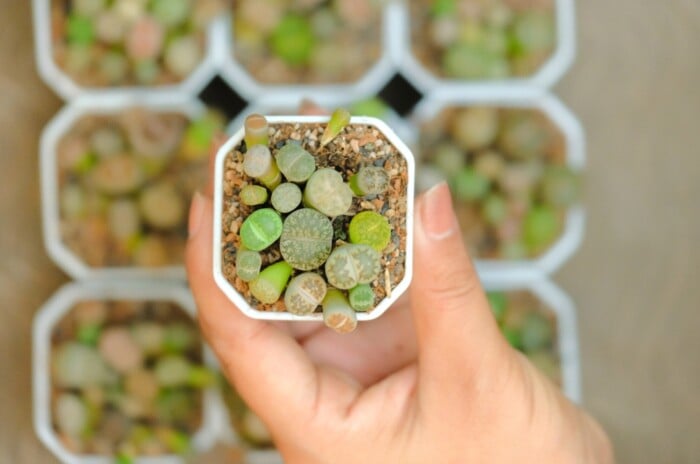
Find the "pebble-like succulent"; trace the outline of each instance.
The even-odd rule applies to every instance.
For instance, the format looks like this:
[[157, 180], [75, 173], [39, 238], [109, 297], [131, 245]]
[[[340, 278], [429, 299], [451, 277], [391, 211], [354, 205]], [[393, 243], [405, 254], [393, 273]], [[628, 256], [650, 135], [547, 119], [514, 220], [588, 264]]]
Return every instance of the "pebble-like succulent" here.
[[272, 156], [269, 148], [264, 145], [255, 145], [248, 147], [244, 157], [243, 169], [247, 175], [258, 180], [270, 189], [274, 189], [281, 181], [281, 174]]
[[387, 219], [379, 213], [372, 211], [364, 211], [355, 215], [352, 219], [349, 225], [348, 232], [350, 242], [354, 244], [362, 244], [369, 245], [380, 253], [391, 242], [391, 227]]
[[340, 291], [336, 289], [329, 289], [322, 303], [324, 323], [329, 327], [339, 333], [348, 333], [354, 331], [357, 325], [357, 318], [355, 310], [351, 307], [345, 295]]
[[267, 146], [269, 138], [269, 126], [265, 117], [258, 114], [251, 114], [245, 119], [244, 126], [245, 137], [244, 137], [247, 147], [251, 147], [257, 145]]
[[333, 237], [333, 228], [331, 222], [327, 217], [315, 210], [308, 208], [304, 208], [292, 213], [285, 219], [280, 240], [280, 250], [285, 260], [294, 268], [305, 271], [315, 269], [323, 265], [331, 252]]
[[289, 213], [296, 209], [301, 204], [302, 198], [302, 193], [300, 188], [296, 184], [289, 182], [285, 182], [276, 187], [273, 191], [271, 197], [271, 204], [279, 213]]
[[290, 282], [285, 292], [284, 299], [286, 308], [290, 313], [298, 315], [305, 315], [313, 313], [323, 300], [327, 291], [327, 285], [324, 279], [319, 274], [312, 272], [305, 272], [294, 277]]
[[282, 220], [278, 212], [270, 208], [265, 208], [254, 211], [243, 223], [240, 230], [241, 241], [247, 249], [255, 251], [261, 251], [268, 247], [278, 239], [282, 233], [283, 225]]
[[358, 196], [376, 195], [385, 192], [389, 185], [389, 175], [383, 167], [371, 166], [361, 167], [357, 173], [350, 177], [349, 184], [353, 192]]
[[252, 295], [261, 302], [267, 304], [272, 304], [279, 300], [287, 284], [292, 273], [292, 268], [286, 261], [280, 261], [267, 267], [260, 272], [259, 276], [250, 282], [249, 287]]
[[347, 213], [351, 207], [353, 194], [349, 186], [344, 182], [341, 174], [332, 168], [324, 168], [318, 170], [312, 174], [307, 183], [304, 193], [304, 200], [305, 204], [313, 208], [330, 217], [336, 217]]
[[331, 142], [334, 138], [338, 136], [343, 129], [350, 123], [351, 116], [350, 112], [342, 108], [339, 108], [334, 111], [321, 138], [321, 146], [324, 146]]
[[278, 167], [282, 173], [289, 182], [294, 182], [299, 183], [306, 182], [316, 169], [316, 161], [312, 155], [297, 143], [289, 142], [279, 150], [275, 157]]
[[375, 294], [370, 285], [366, 284], [359, 284], [351, 289], [348, 293], [349, 302], [352, 308], [357, 311], [364, 312], [368, 311], [374, 307], [375, 301]]
[[236, 262], [236, 273], [244, 282], [250, 282], [259, 276], [262, 263], [262, 258], [259, 252], [255, 251], [241, 249], [237, 251]]
[[268, 190], [262, 186], [250, 184], [243, 187], [240, 192], [240, 198], [242, 203], [248, 206], [255, 206], [263, 204], [267, 201], [268, 197]]
[[325, 270], [328, 281], [334, 287], [347, 290], [352, 288], [359, 284], [367, 284], [371, 282], [378, 276], [381, 269], [381, 258], [379, 253], [375, 249], [368, 245], [360, 244], [350, 244], [335, 248], [328, 258], [325, 265]]

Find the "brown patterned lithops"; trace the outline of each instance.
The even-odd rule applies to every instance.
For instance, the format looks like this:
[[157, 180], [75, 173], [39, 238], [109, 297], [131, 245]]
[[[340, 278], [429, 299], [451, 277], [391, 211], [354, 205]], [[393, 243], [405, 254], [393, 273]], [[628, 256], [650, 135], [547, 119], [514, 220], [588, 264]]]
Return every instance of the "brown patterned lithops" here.
[[283, 257], [293, 268], [306, 271], [318, 268], [325, 262], [331, 252], [333, 236], [333, 228], [330, 220], [322, 214], [312, 209], [304, 208], [291, 213], [285, 220], [280, 241], [280, 250]]
[[323, 300], [326, 294], [327, 288], [327, 284], [320, 275], [313, 272], [307, 272], [294, 277], [289, 283], [285, 293], [284, 300], [288, 312], [298, 315], [305, 315], [313, 313]]

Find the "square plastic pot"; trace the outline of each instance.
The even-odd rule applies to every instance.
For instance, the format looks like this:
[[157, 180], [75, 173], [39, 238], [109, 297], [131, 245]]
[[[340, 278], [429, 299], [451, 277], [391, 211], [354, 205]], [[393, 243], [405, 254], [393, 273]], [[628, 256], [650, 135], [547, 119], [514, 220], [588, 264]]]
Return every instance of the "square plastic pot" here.
[[[231, 151], [240, 144], [244, 137], [244, 129], [242, 126], [218, 151], [215, 162], [214, 195], [213, 273], [215, 281], [224, 294], [245, 314], [251, 318], [269, 320], [302, 321], [323, 321], [323, 314], [318, 312], [301, 316], [286, 312], [262, 311], [255, 309], [234, 287], [225, 277], [222, 269], [223, 261], [221, 250], [222, 234], [222, 223], [224, 172], [225, 161]], [[376, 118], [366, 117], [352, 117], [349, 125], [367, 125], [378, 129], [397, 149], [406, 161], [408, 171], [406, 221], [405, 269], [403, 279], [392, 288], [391, 296], [385, 297], [371, 312], [357, 312], [358, 322], [376, 319], [389, 309], [392, 304], [406, 291], [412, 278], [413, 262], [413, 242], [414, 200], [415, 164], [413, 154], [385, 122]], [[326, 116], [266, 116], [270, 125], [283, 124], [312, 124], [327, 123], [330, 118]]]
[[[582, 173], [585, 167], [585, 141], [584, 132], [577, 118], [556, 98], [550, 95], [537, 93], [513, 94], [498, 96], [485, 95], [471, 96], [447, 89], [443, 91], [435, 92], [418, 104], [411, 118], [418, 127], [437, 116], [443, 109], [453, 107], [486, 106], [505, 108], [518, 108], [540, 110], [563, 135], [566, 146], [566, 165], [577, 173]], [[582, 205], [574, 205], [567, 210], [563, 231], [553, 244], [537, 257], [523, 260], [489, 259], [475, 259], [478, 271], [499, 272], [507, 272], [531, 269], [536, 269], [546, 274], [553, 274], [569, 259], [573, 256], [580, 246], [583, 239], [585, 228], [585, 213]]]
[[65, 100], [71, 100], [83, 96], [114, 96], [118, 95], [133, 96], [140, 98], [162, 93], [176, 92], [187, 95], [196, 96], [211, 80], [216, 74], [216, 54], [217, 43], [216, 24], [225, 18], [217, 18], [213, 20], [206, 31], [205, 50], [202, 60], [195, 70], [183, 80], [177, 83], [151, 86], [116, 86], [92, 87], [79, 84], [65, 71], [58, 66], [54, 59], [53, 52], [51, 14], [51, 0], [32, 0], [35, 55], [36, 62], [39, 74], [43, 81], [61, 97]]
[[[183, 286], [175, 284], [90, 282], [90, 283], [70, 283], [59, 289], [39, 310], [33, 322], [33, 414], [35, 431], [44, 445], [64, 464], [113, 464], [115, 456], [78, 455], [65, 448], [61, 443], [53, 427], [51, 408], [52, 383], [51, 378], [51, 335], [56, 324], [69, 313], [76, 303], [86, 300], [168, 301], [174, 303], [194, 319], [196, 310], [194, 301], [188, 290]], [[221, 429], [221, 401], [217, 391], [211, 388], [204, 391], [201, 428], [192, 436], [192, 446], [195, 451], [205, 451], [215, 444]], [[185, 460], [181, 457], [174, 455], [166, 455], [158, 457], [139, 457], [135, 462], [146, 464], [184, 464]], [[204, 364], [213, 369], [218, 369], [212, 353], [203, 345]]]
[[222, 53], [217, 58], [221, 68], [221, 77], [233, 88], [244, 97], [250, 101], [262, 98], [310, 97], [316, 99], [332, 98], [338, 95], [343, 95], [348, 101], [357, 100], [363, 96], [377, 94], [396, 72], [389, 49], [391, 37], [394, 32], [393, 27], [396, 4], [392, 3], [383, 7], [381, 22], [381, 52], [377, 61], [355, 82], [345, 83], [311, 84], [268, 84], [257, 81], [236, 59], [234, 55], [234, 38], [233, 22], [230, 18], [222, 23], [216, 25], [217, 42], [224, 44], [217, 49]]
[[158, 268], [140, 268], [135, 266], [107, 267], [96, 268], [90, 266], [64, 243], [60, 229], [60, 215], [57, 152], [58, 143], [80, 118], [90, 115], [114, 115], [133, 107], [139, 107], [154, 111], [180, 113], [191, 119], [204, 114], [205, 108], [199, 101], [191, 100], [179, 95], [159, 95], [143, 98], [136, 94], [113, 95], [97, 98], [86, 97], [75, 101], [63, 108], [47, 125], [42, 133], [40, 141], [40, 163], [43, 231], [44, 245], [50, 257], [60, 268], [74, 279], [78, 280], [90, 278], [111, 279], [175, 279], [184, 280], [185, 276], [184, 266], [169, 266]]
[[521, 272], [508, 275], [493, 273], [484, 273], [480, 275], [485, 291], [529, 291], [545, 305], [546, 309], [551, 310], [555, 315], [557, 323], [557, 345], [562, 377], [562, 388], [565, 395], [571, 400], [577, 403], [582, 401], [580, 357], [578, 338], [578, 330], [575, 305], [569, 296], [561, 289], [545, 277], [533, 272]]
[[546, 90], [550, 88], [560, 80], [572, 65], [576, 54], [576, 28], [574, 0], [555, 0], [555, 10], [557, 43], [549, 59], [532, 76], [501, 79], [489, 79], [464, 80], [439, 77], [421, 63], [412, 52], [411, 17], [408, 4], [404, 2], [396, 5], [396, 9], [392, 10], [391, 25], [392, 32], [390, 46], [393, 61], [416, 88], [426, 93], [439, 89], [453, 91], [464, 95], [483, 96], [495, 96], [504, 91], [506, 92], [530, 89]]

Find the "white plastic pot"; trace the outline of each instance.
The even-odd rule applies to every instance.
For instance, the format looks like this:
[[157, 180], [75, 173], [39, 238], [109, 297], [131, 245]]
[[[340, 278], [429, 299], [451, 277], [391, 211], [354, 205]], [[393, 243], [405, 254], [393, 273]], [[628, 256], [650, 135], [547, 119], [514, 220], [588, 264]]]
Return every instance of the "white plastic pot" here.
[[412, 50], [411, 21], [409, 6], [405, 3], [398, 4], [391, 14], [391, 27], [392, 31], [390, 47], [393, 61], [401, 70], [403, 75], [421, 91], [427, 93], [436, 89], [449, 90], [465, 95], [494, 97], [505, 92], [524, 90], [528, 88], [542, 90], [549, 89], [561, 79], [573, 63], [576, 53], [576, 28], [574, 0], [555, 0], [557, 44], [549, 59], [531, 76], [492, 80], [464, 80], [444, 78], [437, 76], [423, 65], [414, 55]]
[[569, 296], [561, 289], [549, 280], [535, 272], [521, 272], [513, 274], [493, 273], [485, 273], [479, 274], [485, 291], [501, 291], [505, 292], [525, 290], [531, 292], [550, 310], [555, 314], [557, 326], [557, 344], [562, 376], [562, 388], [565, 395], [571, 400], [577, 403], [582, 401], [580, 357], [578, 338], [578, 330], [575, 305]]
[[[506, 108], [521, 108], [541, 110], [563, 134], [566, 145], [566, 162], [569, 167], [579, 173], [585, 169], [585, 141], [583, 129], [575, 116], [556, 98], [550, 95], [526, 94], [494, 97], [489, 95], [471, 96], [460, 94], [448, 89], [435, 92], [418, 104], [411, 119], [418, 127], [437, 116], [443, 109], [452, 107], [491, 106]], [[545, 251], [536, 258], [521, 260], [489, 259], [476, 259], [476, 265], [479, 271], [488, 271], [509, 272], [533, 268], [547, 274], [555, 273], [577, 250], [582, 242], [585, 228], [585, 213], [582, 206], [576, 205], [568, 209], [563, 231], [557, 240]]]
[[42, 133], [40, 143], [40, 164], [42, 195], [42, 211], [44, 244], [49, 255], [58, 266], [74, 279], [100, 278], [109, 280], [126, 278], [139, 279], [185, 279], [184, 266], [172, 266], [157, 268], [141, 268], [133, 266], [96, 268], [89, 266], [63, 242], [60, 229], [60, 215], [57, 152], [58, 142], [80, 118], [90, 115], [108, 115], [117, 114], [131, 107], [142, 107], [154, 111], [180, 113], [192, 119], [202, 115], [205, 109], [199, 101], [187, 99], [185, 96], [161, 94], [145, 98], [135, 94], [115, 94], [97, 98], [86, 97], [79, 99], [64, 107], [47, 125]]
[[[168, 301], [176, 304], [194, 318], [196, 309], [193, 299], [186, 287], [176, 284], [90, 282], [67, 284], [56, 292], [40, 309], [34, 319], [33, 332], [33, 409], [35, 431], [45, 446], [64, 464], [110, 464], [114, 462], [114, 456], [78, 455], [65, 448], [60, 441], [53, 427], [51, 401], [52, 390], [51, 371], [51, 340], [54, 327], [78, 302], [86, 300], [101, 300]], [[215, 388], [204, 390], [202, 426], [192, 437], [193, 450], [204, 451], [210, 448], [217, 440], [223, 418], [221, 414], [221, 401]], [[166, 455], [159, 457], [150, 457], [138, 458], [135, 462], [142, 464], [181, 464], [185, 462], [180, 456]], [[204, 363], [213, 369], [217, 368], [214, 357], [204, 345]]]
[[[270, 320], [303, 321], [323, 321], [322, 313], [299, 316], [287, 312], [261, 311], [254, 308], [228, 281], [224, 275], [222, 267], [223, 262], [221, 250], [222, 236], [222, 216], [224, 193], [224, 167], [226, 159], [231, 151], [240, 144], [244, 137], [244, 129], [242, 126], [218, 151], [215, 164], [214, 190], [214, 200], [213, 275], [218, 286], [226, 295], [243, 313], [252, 318]], [[386, 123], [376, 118], [366, 117], [351, 117], [350, 125], [368, 125], [376, 128], [385, 135], [389, 142], [393, 144], [406, 161], [408, 172], [406, 222], [405, 270], [403, 279], [392, 288], [391, 296], [384, 298], [371, 312], [357, 312], [358, 321], [372, 320], [382, 315], [407, 289], [412, 278], [413, 262], [413, 235], [414, 203], [413, 199], [415, 167], [413, 155], [409, 149], [389, 127]], [[281, 124], [308, 124], [327, 123], [330, 117], [324, 116], [267, 116], [270, 125]]]
[[378, 59], [361, 78], [354, 82], [333, 84], [266, 84], [257, 81], [235, 58], [233, 44], [234, 38], [233, 23], [230, 19], [216, 26], [217, 41], [223, 45], [218, 48], [224, 56], [218, 56], [221, 67], [222, 78], [233, 88], [244, 97], [250, 101], [256, 100], [263, 97], [309, 97], [315, 99], [332, 98], [338, 95], [344, 96], [347, 101], [357, 100], [364, 96], [377, 94], [396, 72], [389, 51], [391, 36], [393, 32], [391, 17], [396, 14], [391, 11], [398, 6], [391, 2], [382, 12], [381, 52]]
[[46, 84], [50, 87], [64, 100], [71, 100], [81, 96], [89, 95], [94, 96], [108, 96], [123, 95], [134, 96], [138, 98], [151, 96], [158, 93], [178, 92], [184, 95], [197, 95], [211, 80], [216, 74], [216, 43], [217, 38], [214, 32], [217, 28], [216, 24], [224, 20], [224, 18], [217, 18], [212, 21], [206, 32], [205, 52], [201, 62], [193, 72], [183, 80], [177, 83], [165, 85], [145, 86], [88, 87], [76, 83], [71, 76], [58, 66], [53, 57], [53, 46], [51, 38], [51, 6], [52, 0], [32, 0], [35, 55], [39, 74]]

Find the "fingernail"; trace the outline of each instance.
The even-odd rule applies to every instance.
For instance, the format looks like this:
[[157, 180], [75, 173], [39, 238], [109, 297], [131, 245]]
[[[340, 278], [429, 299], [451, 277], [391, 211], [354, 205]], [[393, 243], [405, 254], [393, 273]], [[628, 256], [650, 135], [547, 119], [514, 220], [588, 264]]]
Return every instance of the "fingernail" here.
[[421, 210], [421, 221], [423, 229], [428, 237], [434, 240], [442, 240], [450, 236], [458, 230], [458, 224], [452, 206], [451, 194], [445, 181], [433, 187], [424, 194]]
[[188, 226], [188, 232], [190, 237], [195, 236], [200, 228], [204, 211], [204, 207], [205, 203], [203, 195], [197, 191], [194, 195], [191, 203], [189, 215]]

